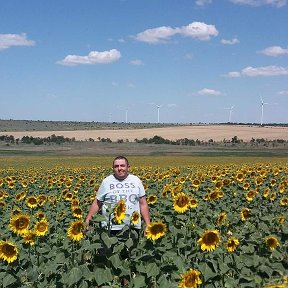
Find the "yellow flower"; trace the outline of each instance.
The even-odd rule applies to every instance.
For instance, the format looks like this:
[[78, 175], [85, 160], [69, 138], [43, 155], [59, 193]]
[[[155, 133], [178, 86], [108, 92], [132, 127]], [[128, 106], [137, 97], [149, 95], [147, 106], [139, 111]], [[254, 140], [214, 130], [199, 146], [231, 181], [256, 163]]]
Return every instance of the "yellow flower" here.
[[200, 246], [202, 251], [211, 251], [215, 249], [219, 244], [220, 242], [220, 235], [218, 230], [207, 230], [198, 241], [197, 241]]
[[241, 219], [242, 221], [246, 221], [251, 215], [251, 210], [248, 208], [243, 208], [240, 213]]
[[28, 231], [23, 235], [23, 239], [26, 244], [30, 244], [31, 246], [35, 245], [36, 236], [37, 236], [35, 232], [33, 231]]
[[48, 222], [44, 219], [40, 221], [35, 224], [34, 230], [37, 236], [44, 236], [48, 231], [48, 226], [49, 226]]
[[14, 262], [17, 258], [18, 254], [18, 251], [17, 246], [10, 242], [0, 241], [0, 259], [3, 260], [8, 261], [6, 262], [10, 263]]
[[190, 208], [197, 208], [198, 204], [198, 200], [194, 198], [190, 198], [189, 203]]
[[250, 202], [253, 201], [253, 200], [257, 194], [257, 191], [255, 190], [249, 190], [251, 191], [247, 192], [245, 196], [246, 200]]
[[123, 200], [121, 200], [115, 205], [114, 210], [114, 219], [112, 219], [116, 222], [114, 223], [121, 224], [125, 217], [126, 207], [125, 201]]
[[72, 209], [72, 213], [75, 218], [79, 218], [79, 220], [82, 216], [82, 212], [83, 213], [81, 208], [76, 206], [77, 207], [73, 207]]
[[140, 217], [140, 213], [138, 211], [134, 211], [131, 216], [131, 222], [134, 226], [135, 225], [139, 222]]
[[33, 208], [37, 207], [37, 198], [33, 196], [29, 196], [26, 200], [26, 203], [29, 208]]
[[240, 244], [238, 239], [234, 238], [236, 237], [232, 237], [230, 238], [229, 238], [225, 245], [226, 248], [229, 253], [234, 252], [239, 245]]
[[86, 226], [84, 222], [80, 220], [79, 220], [72, 222], [67, 232], [68, 237], [72, 240], [75, 241], [80, 241], [84, 236], [83, 232]]
[[150, 204], [155, 204], [157, 201], [157, 196], [154, 194], [150, 194], [152, 195], [148, 195], [147, 198], [147, 203]]
[[270, 284], [265, 286], [263, 287], [265, 288], [287, 288], [287, 284]]
[[152, 222], [147, 226], [146, 231], [146, 235], [147, 239], [153, 240], [153, 241], [158, 239], [164, 236], [165, 236], [166, 232], [167, 232], [167, 228], [165, 224], [161, 222]]
[[224, 212], [222, 212], [218, 215], [217, 224], [219, 226], [223, 225], [227, 218], [227, 214]]
[[283, 206], [288, 206], [288, 198], [286, 197], [282, 197], [284, 198], [280, 199], [280, 205]]
[[176, 212], [180, 213], [184, 213], [185, 212], [189, 209], [190, 203], [189, 197], [184, 194], [186, 193], [180, 192], [182, 193], [178, 193], [174, 198], [174, 201], [173, 206]]
[[280, 245], [278, 239], [276, 237], [272, 236], [268, 236], [265, 238], [265, 242], [267, 246], [270, 250], [274, 250], [275, 249]]
[[178, 286], [180, 288], [197, 288], [198, 285], [202, 284], [202, 282], [200, 278], [201, 272], [194, 270], [191, 267], [189, 270], [184, 273], [180, 275], [181, 279], [181, 281]]
[[22, 214], [18, 214], [14, 216], [10, 219], [10, 225], [9, 225], [11, 230], [15, 233], [19, 235], [25, 234], [28, 230], [30, 222], [30, 217], [31, 216]]

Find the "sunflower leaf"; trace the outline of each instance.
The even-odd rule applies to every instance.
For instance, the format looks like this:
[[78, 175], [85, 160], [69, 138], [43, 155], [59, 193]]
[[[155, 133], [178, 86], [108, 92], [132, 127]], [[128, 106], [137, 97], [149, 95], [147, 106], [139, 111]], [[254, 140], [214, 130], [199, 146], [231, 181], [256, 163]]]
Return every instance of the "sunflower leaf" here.
[[110, 269], [100, 268], [101, 267], [96, 267], [96, 269], [94, 271], [96, 281], [98, 285], [101, 285], [105, 283], [109, 282], [113, 280], [113, 275], [111, 273]]
[[69, 272], [67, 276], [68, 276], [66, 282], [67, 280], [66, 284], [69, 286], [71, 286], [77, 283], [82, 277], [83, 276], [82, 273], [81, 269], [77, 267], [73, 267]]
[[17, 279], [13, 276], [13, 275], [9, 274], [4, 277], [2, 285], [3, 285], [3, 288], [7, 287], [12, 284], [16, 282]]

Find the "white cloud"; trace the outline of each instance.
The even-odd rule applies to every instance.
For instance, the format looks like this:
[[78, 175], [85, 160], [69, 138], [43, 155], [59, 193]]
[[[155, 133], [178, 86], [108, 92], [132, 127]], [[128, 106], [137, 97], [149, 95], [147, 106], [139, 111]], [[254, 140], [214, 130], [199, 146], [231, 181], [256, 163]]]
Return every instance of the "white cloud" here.
[[131, 66], [132, 65], [139, 66], [144, 65], [143, 61], [138, 59], [137, 59], [130, 61]]
[[279, 8], [285, 6], [287, 4], [287, 0], [231, 0], [229, 1], [235, 4], [246, 5], [255, 6], [259, 6], [268, 5], [275, 6]]
[[222, 94], [222, 93], [216, 90], [212, 89], [205, 88], [203, 89], [198, 91], [197, 94], [200, 95], [207, 95], [218, 96]]
[[286, 68], [278, 66], [274, 66], [256, 67], [255, 68], [250, 66], [243, 69], [242, 68], [241, 74], [244, 76], [252, 77], [259, 76], [275, 76], [288, 75], [288, 68]]
[[266, 76], [284, 76], [288, 75], [288, 68], [283, 67], [279, 66], [275, 66], [271, 65], [272, 66], [256, 67], [249, 66], [245, 68], [238, 72], [236, 71], [230, 72], [224, 76], [231, 78], [235, 78], [243, 76], [249, 77]]
[[202, 7], [211, 3], [212, 3], [212, 0], [196, 0], [195, 3], [197, 5]]
[[169, 38], [177, 33], [177, 30], [173, 28], [165, 26], [161, 26], [163, 27], [154, 28], [145, 30], [146, 31], [137, 34], [134, 38], [139, 41], [143, 42], [152, 43], [162, 43], [166, 42]]
[[110, 51], [106, 51], [100, 52], [96, 51], [92, 51], [86, 56], [70, 55], [66, 56], [63, 60], [57, 62], [57, 64], [65, 65], [70, 66], [74, 66], [82, 64], [94, 65], [95, 64], [109, 64], [114, 62], [120, 59], [121, 55], [119, 51], [115, 49], [111, 49]]
[[217, 36], [218, 32], [214, 25], [208, 25], [202, 22], [193, 22], [185, 26], [173, 28], [168, 26], [164, 26], [151, 29], [148, 29], [143, 32], [138, 33], [134, 38], [139, 41], [153, 44], [164, 43], [168, 41], [173, 35], [179, 34], [182, 36], [196, 38], [200, 40], [209, 40], [213, 36]]
[[26, 34], [24, 33], [20, 34], [0, 34], [0, 50], [9, 48], [13, 46], [33, 46], [35, 45], [35, 41], [27, 39]]
[[234, 45], [240, 43], [240, 41], [236, 38], [231, 39], [233, 40], [229, 40], [223, 39], [222, 38], [221, 43], [225, 45]]
[[183, 36], [195, 38], [197, 38], [200, 40], [208, 40], [213, 36], [217, 36], [218, 34], [218, 32], [214, 25], [208, 25], [202, 22], [193, 22], [186, 26], [182, 26], [179, 30], [178, 28], [179, 33]]
[[288, 48], [283, 48], [279, 46], [270, 46], [272, 47], [268, 47], [261, 51], [259, 52], [267, 56], [277, 57], [278, 56], [288, 55]]
[[279, 91], [278, 94], [281, 95], [285, 95], [286, 96], [287, 95], [288, 97], [288, 90], [281, 90], [283, 91]]
[[237, 78], [241, 76], [241, 73], [236, 71], [231, 71], [233, 72], [230, 72], [226, 75], [225, 76], [229, 78]]

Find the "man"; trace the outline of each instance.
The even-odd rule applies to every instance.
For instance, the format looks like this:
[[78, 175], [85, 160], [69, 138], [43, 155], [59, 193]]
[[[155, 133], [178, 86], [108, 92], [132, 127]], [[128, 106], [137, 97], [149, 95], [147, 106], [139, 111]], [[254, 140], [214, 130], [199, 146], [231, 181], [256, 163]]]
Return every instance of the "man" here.
[[[117, 235], [126, 225], [130, 225], [136, 230], [138, 235], [141, 228], [141, 220], [140, 216], [138, 223], [131, 224], [131, 219], [133, 212], [140, 213], [147, 227], [150, 223], [150, 218], [149, 207], [146, 200], [145, 191], [141, 180], [136, 176], [129, 173], [129, 164], [127, 158], [123, 156], [118, 156], [113, 161], [113, 173], [105, 178], [102, 182], [100, 186], [95, 199], [90, 208], [85, 221], [88, 229], [89, 223], [93, 216], [101, 209], [104, 216], [107, 219], [101, 223], [103, 227], [107, 228], [112, 234]], [[116, 223], [113, 214], [113, 207], [118, 204], [120, 200], [123, 200], [125, 204], [125, 217], [121, 223]]]

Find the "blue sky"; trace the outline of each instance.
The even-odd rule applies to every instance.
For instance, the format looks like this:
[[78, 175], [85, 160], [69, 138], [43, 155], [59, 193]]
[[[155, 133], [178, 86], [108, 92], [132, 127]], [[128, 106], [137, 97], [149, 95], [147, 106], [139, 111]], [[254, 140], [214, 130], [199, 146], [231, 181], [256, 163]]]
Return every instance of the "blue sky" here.
[[197, 123], [239, 122], [244, 123], [288, 123], [288, 0], [146, 0], [48, 0], [2, 0], [0, 10], [0, 96], [1, 110], [0, 119], [134, 122]]

